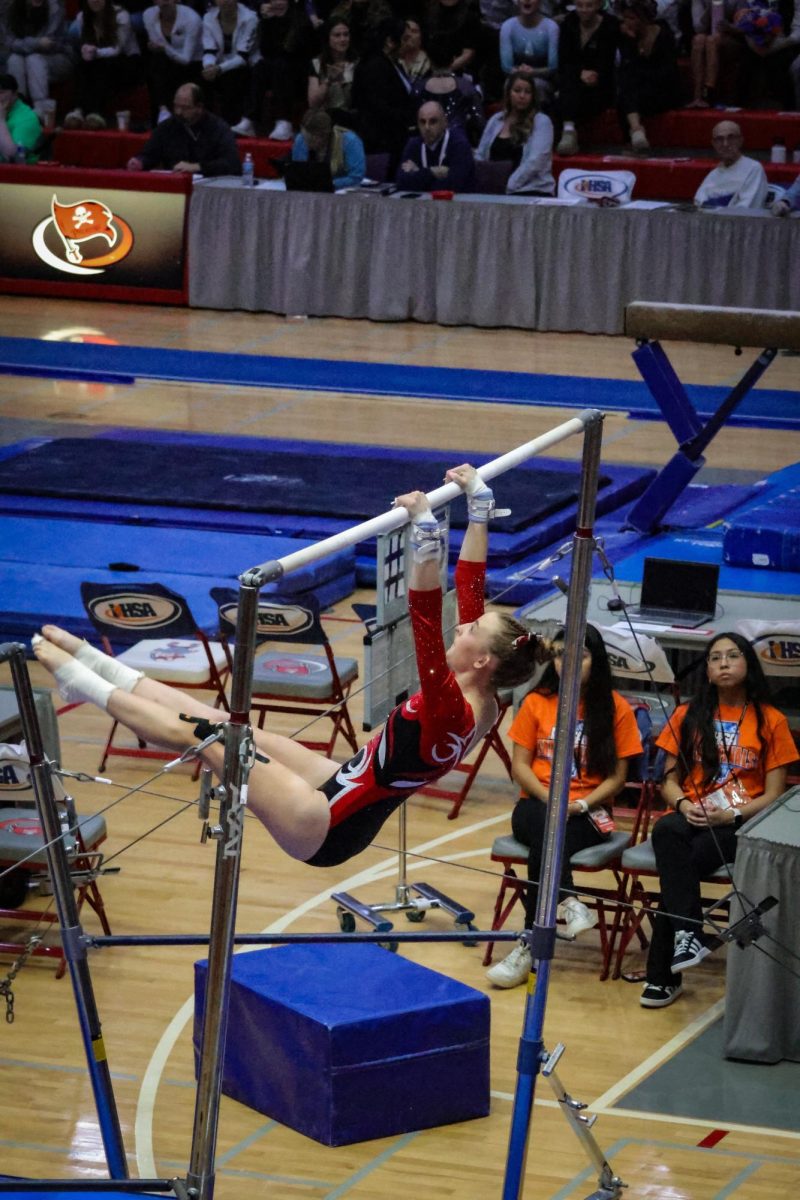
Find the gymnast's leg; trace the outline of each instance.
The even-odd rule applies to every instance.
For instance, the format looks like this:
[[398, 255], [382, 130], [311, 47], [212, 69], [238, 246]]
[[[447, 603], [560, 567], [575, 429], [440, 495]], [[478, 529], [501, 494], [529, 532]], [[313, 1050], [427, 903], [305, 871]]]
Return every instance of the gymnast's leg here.
[[[55, 625], [48, 624], [42, 627], [42, 637], [68, 654], [110, 683], [142, 698], [151, 700], [172, 711], [206, 719], [213, 724], [219, 724], [228, 719], [228, 714], [197, 699], [196, 695], [153, 679], [95, 648], [82, 639]], [[253, 735], [258, 749], [271, 759], [275, 759], [299, 774], [316, 788], [329, 779], [340, 764], [335, 760], [327, 758], [285, 736], [254, 728]]]
[[[281, 848], [290, 856], [304, 861], [313, 856], [325, 840], [331, 822], [327, 799], [318, 787], [330, 777], [335, 766], [321, 756], [315, 756], [318, 761], [318, 782], [310, 781], [280, 761], [256, 761], [249, 775], [248, 809], [258, 818]], [[88, 701], [96, 704], [142, 739], [182, 753], [196, 744], [198, 739], [193, 723], [182, 720], [179, 713], [136, 691], [126, 691], [103, 679], [67, 652], [44, 637], [36, 640], [34, 652], [39, 662], [54, 675], [61, 695], [68, 701]], [[224, 764], [224, 746], [215, 742], [201, 753], [202, 761], [221, 778]], [[217, 710], [210, 709], [214, 716], [219, 716]]]

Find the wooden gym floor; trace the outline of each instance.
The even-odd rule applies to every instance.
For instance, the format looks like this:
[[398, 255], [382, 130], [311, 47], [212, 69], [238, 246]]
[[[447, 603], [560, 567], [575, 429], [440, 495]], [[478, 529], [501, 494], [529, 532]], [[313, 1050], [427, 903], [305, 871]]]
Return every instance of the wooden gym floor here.
[[[683, 998], [663, 1012], [640, 1009], [637, 987], [620, 980], [599, 983], [597, 935], [589, 932], [573, 944], [558, 943], [544, 1039], [567, 1044], [559, 1072], [568, 1091], [601, 1113], [594, 1132], [634, 1197], [652, 1200], [794, 1200], [798, 1191], [800, 1134], [771, 1129], [756, 1112], [752, 1124], [729, 1129], [713, 1148], [699, 1148], [718, 1123], [627, 1110], [624, 1092], [716, 1019], [724, 991], [724, 961], [715, 955], [690, 974]], [[131, 387], [0, 377], [0, 440], [121, 426], [473, 450], [478, 461], [528, 440], [572, 415], [568, 410], [263, 390], [144, 384]], [[525, 990], [495, 991], [485, 982], [480, 949], [457, 944], [409, 946], [404, 955], [492, 994], [492, 1113], [487, 1119], [338, 1149], [327, 1149], [223, 1098], [216, 1195], [221, 1200], [249, 1197], [373, 1200], [488, 1200], [501, 1194]], [[8, 336], [104, 336], [127, 344], [628, 378], [637, 378], [625, 339], [319, 320], [292, 322], [277, 317], [0, 297], [0, 331]], [[193, 949], [112, 949], [91, 954], [90, 963], [132, 1175], [180, 1174], [186, 1170], [194, 1100], [191, 1031]], [[25, 966], [15, 981], [16, 1021], [1, 1022], [0, 1171], [30, 1177], [103, 1175], [104, 1160], [68, 981], [56, 982], [53, 967], [42, 959]], [[121, 870], [100, 883], [114, 932], [207, 932], [214, 851], [200, 843], [189, 772], [158, 778], [146, 765], [112, 759], [113, 787], [79, 785], [79, 809], [85, 813], [117, 801], [108, 814], [107, 854]], [[378, 845], [340, 869], [322, 872], [294, 863], [275, 848], [259, 824], [247, 822], [237, 926], [242, 931], [327, 931], [337, 927], [329, 892], [347, 887], [369, 902], [393, 899], [395, 824], [385, 826]], [[508, 830], [514, 791], [496, 762], [488, 761], [458, 820], [447, 822], [445, 802], [419, 796], [409, 803], [409, 842], [425, 856], [411, 870], [473, 909], [488, 927], [497, 883], [487, 852], [495, 835]], [[539, 1079], [524, 1193], [528, 1200], [580, 1200], [597, 1185], [546, 1083]], [[795, 433], [724, 429], [707, 452], [708, 469], [730, 478], [769, 472], [800, 459], [800, 439]], [[604, 422], [605, 461], [663, 464], [675, 446], [661, 422], [636, 422], [614, 414]], [[95, 771], [108, 723], [104, 716], [82, 707], [61, 718], [62, 760], [72, 770]], [[745, 362], [723, 347], [670, 346], [682, 380], [731, 385]], [[328, 627], [339, 651], [359, 654], [360, 630], [347, 602], [338, 606]], [[763, 380], [769, 388], [797, 388], [796, 360], [779, 357]], [[427, 916], [431, 929], [451, 928], [444, 913]], [[84, 910], [86, 930], [98, 929], [94, 914]], [[578, 442], [556, 452], [577, 458]], [[33, 683], [46, 682], [34, 663]]]

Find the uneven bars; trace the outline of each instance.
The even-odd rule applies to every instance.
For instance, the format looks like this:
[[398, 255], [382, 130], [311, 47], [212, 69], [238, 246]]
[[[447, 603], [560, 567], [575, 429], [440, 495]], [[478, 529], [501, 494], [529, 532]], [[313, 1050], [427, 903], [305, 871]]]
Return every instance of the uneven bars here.
[[[406, 509], [390, 510], [321, 541], [280, 558], [251, 568], [238, 578], [245, 587], [261, 587], [327, 555], [370, 538], [402, 527], [409, 519]], [[603, 416], [598, 410], [586, 409], [576, 416], [535, 439], [481, 466], [477, 471], [481, 478], [488, 481], [526, 460], [575, 434], [583, 431], [587, 425]], [[446, 484], [427, 494], [431, 508], [439, 507], [462, 493], [457, 484]]]

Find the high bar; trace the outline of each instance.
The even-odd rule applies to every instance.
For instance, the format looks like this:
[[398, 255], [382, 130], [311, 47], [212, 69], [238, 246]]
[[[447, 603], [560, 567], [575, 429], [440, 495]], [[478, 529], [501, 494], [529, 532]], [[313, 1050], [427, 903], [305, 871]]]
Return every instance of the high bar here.
[[[382, 514], [278, 559], [251, 568], [238, 577], [244, 586], [261, 587], [327, 555], [356, 544], [367, 539], [401, 528], [409, 519], [406, 510], [392, 508]], [[478, 468], [478, 475], [487, 482], [526, 460], [584, 430], [589, 425], [602, 419], [603, 415], [599, 410], [587, 409], [551, 430]], [[449, 483], [427, 494], [431, 508], [436, 508], [452, 500], [462, 492], [457, 484]]]

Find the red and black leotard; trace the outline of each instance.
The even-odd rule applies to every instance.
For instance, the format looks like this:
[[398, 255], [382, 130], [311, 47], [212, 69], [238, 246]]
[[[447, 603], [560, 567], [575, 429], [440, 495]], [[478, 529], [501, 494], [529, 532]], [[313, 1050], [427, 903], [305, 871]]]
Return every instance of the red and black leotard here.
[[[330, 803], [331, 827], [320, 849], [308, 861], [311, 866], [335, 866], [364, 850], [397, 807], [418, 789], [441, 778], [463, 760], [479, 739], [474, 714], [446, 661], [446, 655], [442, 629], [442, 595], [440, 590], [410, 591], [408, 604], [421, 689], [391, 712], [384, 727], [321, 788]], [[460, 623], [473, 622], [484, 612], [484, 563], [458, 562], [455, 577]]]

